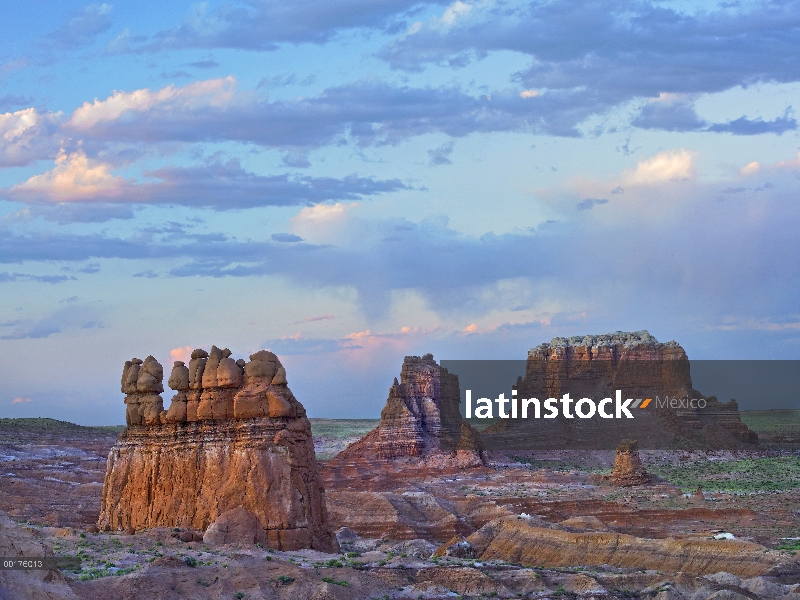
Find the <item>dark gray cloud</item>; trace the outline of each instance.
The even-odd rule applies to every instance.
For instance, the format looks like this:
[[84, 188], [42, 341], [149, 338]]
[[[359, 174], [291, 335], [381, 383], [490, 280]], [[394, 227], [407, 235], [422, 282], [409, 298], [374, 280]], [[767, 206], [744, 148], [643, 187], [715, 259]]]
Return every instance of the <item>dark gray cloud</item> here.
[[0, 335], [0, 339], [6, 340], [29, 339], [37, 339], [46, 338], [62, 331], [58, 326], [48, 323], [40, 323], [28, 329], [20, 329], [10, 334]]
[[112, 24], [110, 15], [112, 8], [111, 4], [91, 4], [86, 6], [75, 16], [48, 36], [56, 45], [66, 48], [77, 48], [91, 44], [98, 34], [108, 30]]
[[32, 281], [44, 283], [56, 284], [71, 280], [76, 280], [76, 277], [63, 275], [35, 275], [19, 273], [0, 272], [0, 283], [23, 281]]
[[181, 79], [190, 79], [193, 77], [191, 73], [183, 70], [176, 71], [162, 72], [160, 76], [164, 79], [172, 80]]
[[25, 96], [11, 94], [0, 96], [0, 113], [8, 111], [12, 108], [30, 106], [33, 102], [33, 98]]
[[[448, 27], [424, 26], [418, 32], [397, 38], [381, 55], [396, 69], [418, 70], [431, 63], [454, 66], [485, 57], [489, 52], [507, 50], [531, 56], [532, 66], [516, 75], [523, 86], [546, 90], [572, 91], [581, 98], [581, 105], [596, 113], [635, 97], [657, 97], [660, 93], [693, 94], [722, 91], [738, 85], [746, 86], [758, 82], [791, 82], [800, 79], [800, 45], [796, 44], [800, 23], [800, 2], [759, 2], [743, 7], [688, 13], [638, 0], [557, 0], [553, 2], [532, 2], [521, 5], [499, 4], [482, 12], [478, 10]], [[674, 123], [691, 121], [691, 114], [676, 106], [672, 115]]]
[[[257, 175], [242, 169], [238, 160], [231, 160], [226, 163], [214, 162], [195, 167], [165, 167], [145, 174], [158, 179], [161, 183], [140, 185], [145, 202], [214, 208], [218, 210], [237, 209], [265, 206], [288, 206], [307, 205], [336, 200], [356, 200], [368, 196], [410, 188], [397, 179], [380, 180], [352, 175], [339, 179], [328, 177], [294, 177], [287, 174], [268, 176]], [[134, 196], [125, 200], [136, 202], [141, 201]]]
[[86, 140], [140, 142], [180, 141], [195, 142], [231, 140], [288, 149], [288, 162], [300, 160], [298, 166], [305, 166], [304, 151], [326, 145], [343, 143], [350, 139], [362, 147], [384, 144], [395, 144], [411, 137], [432, 133], [443, 133], [453, 137], [461, 137], [477, 132], [522, 131], [577, 135], [574, 126], [592, 113], [592, 107], [586, 106], [583, 92], [558, 91], [531, 98], [521, 98], [518, 93], [508, 92], [474, 96], [457, 87], [425, 87], [395, 86], [384, 82], [360, 81], [326, 89], [317, 96], [271, 102], [248, 97], [225, 104], [220, 103], [176, 110], [172, 105], [154, 106], [146, 112], [127, 112], [119, 119], [99, 122], [89, 127], [64, 128]]
[[797, 122], [791, 115], [792, 110], [789, 106], [783, 116], [766, 122], [762, 118], [750, 119], [744, 116], [727, 123], [709, 123], [697, 116], [693, 104], [695, 98], [691, 98], [679, 98], [649, 102], [632, 122], [633, 126], [648, 129], [654, 129], [670, 131], [708, 131], [721, 133], [725, 132], [740, 135], [782, 134], [788, 131], [797, 130], [798, 126]]
[[789, 116], [787, 111], [787, 114], [770, 121], [765, 121], [760, 118], [749, 120], [745, 116], [725, 124], [714, 124], [708, 127], [707, 131], [720, 132], [727, 132], [737, 135], [758, 135], [768, 133], [778, 134], [779, 135], [788, 131], [794, 131], [798, 129], [798, 124], [796, 120]]
[[[131, 206], [98, 202], [92, 203], [63, 203], [52, 205], [31, 205], [31, 216], [39, 216], [47, 220], [62, 224], [71, 223], [100, 223], [115, 219], [121, 219], [125, 220], [134, 218], [134, 212]], [[0, 196], [4, 193], [0, 189]]]
[[608, 199], [584, 199], [577, 203], [576, 208], [579, 210], [591, 210], [597, 205], [602, 205], [608, 203]]
[[[320, 0], [301, 0], [293, 2], [277, 2], [269, 0], [251, 0], [226, 4], [209, 14], [198, 8], [179, 26], [159, 33], [147, 42], [136, 47], [137, 52], [154, 52], [172, 48], [229, 48], [264, 51], [276, 50], [281, 43], [323, 43], [329, 41], [339, 31], [356, 28], [396, 31], [402, 15], [422, 4], [419, 0], [342, 0], [335, 2]], [[425, 4], [445, 4], [444, 0]]]
[[112, 219], [130, 219], [133, 215], [130, 205], [151, 205], [156, 204], [211, 208], [217, 210], [243, 209], [267, 206], [304, 206], [330, 201], [357, 200], [370, 196], [410, 188], [398, 180], [378, 180], [353, 174], [342, 178], [280, 175], [262, 176], [244, 170], [236, 158], [226, 162], [211, 161], [197, 167], [183, 167], [169, 166], [144, 173], [147, 177], [159, 181], [139, 184], [127, 181], [109, 192], [99, 192], [93, 196], [85, 195], [79, 200], [53, 205], [60, 198], [51, 196], [48, 190], [16, 188], [0, 189], [0, 198], [36, 205], [33, 213], [58, 222], [101, 222]]
[[452, 142], [447, 142], [436, 148], [429, 150], [428, 149], [429, 161], [430, 166], [436, 166], [453, 164], [450, 158], [455, 144]]
[[278, 242], [291, 243], [304, 241], [301, 237], [293, 234], [287, 233], [275, 233], [271, 235], [271, 239]]
[[200, 60], [187, 64], [196, 68], [207, 69], [212, 69], [221, 65], [212, 58], [207, 59]]
[[68, 305], [37, 321], [30, 320], [17, 322], [9, 325], [13, 326], [22, 325], [11, 332], [0, 336], [4, 340], [37, 339], [47, 338], [52, 335], [71, 330], [100, 328], [104, 327], [97, 315], [97, 309], [78, 305]]
[[670, 131], [699, 131], [708, 126], [707, 122], [699, 118], [694, 109], [694, 98], [689, 99], [677, 99], [673, 101], [654, 101], [645, 105], [639, 114], [632, 122], [633, 126], [646, 129], [654, 129]]

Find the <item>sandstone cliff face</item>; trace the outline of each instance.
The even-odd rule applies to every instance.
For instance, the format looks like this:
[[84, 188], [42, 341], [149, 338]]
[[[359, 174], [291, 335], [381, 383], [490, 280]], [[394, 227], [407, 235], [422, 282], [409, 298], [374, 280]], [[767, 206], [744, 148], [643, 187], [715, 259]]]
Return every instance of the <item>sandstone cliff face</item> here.
[[336, 460], [380, 459], [388, 460], [406, 457], [430, 457], [444, 453], [462, 462], [464, 466], [475, 466], [483, 464], [483, 450], [479, 434], [461, 419], [459, 410], [460, 394], [458, 378], [436, 363], [431, 353], [421, 357], [405, 356], [399, 382], [396, 377], [391, 387], [386, 404], [381, 413], [381, 421], [378, 427], [337, 455]]
[[525, 377], [518, 380], [516, 386], [518, 398], [561, 398], [567, 391], [573, 399], [613, 397], [616, 390], [622, 390], [625, 398], [644, 399], [658, 397], [707, 399], [705, 408], [659, 408], [654, 400], [647, 409], [635, 411], [635, 429], [629, 419], [568, 419], [560, 415], [554, 420], [530, 419], [515, 422], [502, 421], [481, 432], [487, 447], [501, 449], [600, 449], [614, 447], [621, 440], [635, 435], [642, 448], [676, 449], [681, 448], [707, 449], [722, 448], [728, 449], [751, 447], [758, 437], [741, 422], [736, 402], [721, 403], [713, 396], [706, 396], [692, 387], [689, 360], [683, 348], [675, 341], [660, 343], [646, 331], [638, 331], [555, 339], [529, 350]]
[[163, 371], [154, 358], [126, 362], [122, 390], [126, 395], [128, 428], [121, 433], [108, 458], [99, 524], [102, 529], [136, 529], [161, 526], [207, 529], [221, 514], [240, 507], [252, 513], [261, 531], [254, 532], [254, 537], [277, 549], [313, 548], [330, 551], [336, 546], [328, 524], [324, 494], [316, 466], [310, 425], [302, 405], [295, 399], [287, 385], [285, 370], [273, 353], [263, 350], [252, 355], [250, 362], [231, 360], [230, 351], [212, 347], [210, 353], [195, 349], [189, 366], [177, 361], [167, 382], [176, 392], [168, 411], [160, 410], [160, 400], [143, 400], [143, 395], [160, 393]]

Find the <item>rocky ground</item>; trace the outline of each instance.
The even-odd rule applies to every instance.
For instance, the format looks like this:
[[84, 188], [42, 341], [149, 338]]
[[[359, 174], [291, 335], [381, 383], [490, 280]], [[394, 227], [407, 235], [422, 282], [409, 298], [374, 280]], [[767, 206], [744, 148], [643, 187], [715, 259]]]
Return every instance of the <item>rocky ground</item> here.
[[[112, 428], [87, 428], [45, 420], [5, 420], [0, 420], [0, 509], [11, 517], [2, 530], [10, 553], [21, 547], [49, 548], [56, 556], [81, 556], [80, 572], [32, 573], [36, 586], [17, 576], [16, 598], [204, 598], [446, 598], [450, 597], [601, 598], [800, 598], [800, 567], [794, 562], [800, 536], [800, 456], [777, 449], [758, 453], [642, 453], [643, 464], [655, 479], [648, 485], [620, 489], [601, 481], [613, 463], [613, 452], [555, 452], [513, 457], [493, 456], [490, 466], [465, 470], [434, 463], [399, 462], [389, 469], [367, 463], [326, 461], [321, 464], [330, 515], [344, 553], [273, 552], [257, 547], [216, 547], [180, 540], [181, 531], [154, 529], [133, 533], [88, 533], [98, 514], [106, 455], [118, 432]], [[553, 566], [516, 560], [480, 560], [474, 533], [504, 519], [518, 520], [534, 532], [599, 540], [629, 536], [637, 544], [670, 538], [716, 544], [723, 555], [731, 537], [763, 546], [771, 562], [755, 576], [749, 573], [710, 573], [689, 560], [682, 572], [659, 570], [659, 562], [631, 567], [623, 556], [616, 564]], [[334, 421], [325, 421], [322, 428], [314, 427], [318, 453], [327, 452], [363, 435], [370, 423], [349, 422], [338, 431]], [[443, 557], [431, 557], [438, 546]]]

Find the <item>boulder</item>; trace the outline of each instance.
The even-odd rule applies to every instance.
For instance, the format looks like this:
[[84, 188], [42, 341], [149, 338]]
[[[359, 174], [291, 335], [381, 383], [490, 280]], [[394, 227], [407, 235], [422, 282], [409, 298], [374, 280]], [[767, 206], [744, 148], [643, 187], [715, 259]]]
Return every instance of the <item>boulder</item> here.
[[264, 543], [265, 539], [264, 531], [257, 517], [250, 511], [242, 507], [237, 507], [221, 514], [208, 528], [203, 537], [203, 542], [210, 545], [238, 544], [247, 545], [252, 545], [256, 543]]
[[175, 361], [170, 377], [168, 381], [168, 386], [172, 389], [178, 391], [187, 391], [189, 388], [189, 379], [190, 371], [183, 361]]
[[196, 390], [202, 389], [202, 379], [208, 355], [207, 351], [200, 349], [195, 349], [192, 353], [189, 368], [189, 389]]
[[217, 387], [217, 371], [219, 363], [222, 358], [222, 351], [215, 346], [212, 346], [202, 376], [202, 388], [207, 389]]
[[241, 386], [243, 381], [243, 369], [232, 359], [228, 357], [223, 357], [220, 361], [217, 370], [217, 383], [218, 387], [237, 388]]
[[148, 356], [140, 367], [136, 384], [136, 390], [140, 393], [160, 393], [164, 391], [162, 382], [163, 378], [163, 366], [152, 356]]

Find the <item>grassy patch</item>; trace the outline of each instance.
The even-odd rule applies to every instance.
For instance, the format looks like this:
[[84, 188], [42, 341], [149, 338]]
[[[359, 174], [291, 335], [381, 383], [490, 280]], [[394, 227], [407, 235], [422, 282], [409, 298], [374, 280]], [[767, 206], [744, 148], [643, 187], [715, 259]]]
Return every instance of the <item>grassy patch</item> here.
[[691, 491], [700, 486], [706, 491], [739, 492], [785, 491], [800, 488], [800, 457], [793, 456], [724, 461], [704, 461], [675, 465], [649, 465], [647, 469], [686, 491]]
[[313, 437], [327, 437], [341, 439], [356, 437], [361, 437], [376, 427], [379, 423], [379, 419], [332, 419], [312, 418], [310, 420]]
[[784, 435], [791, 438], [800, 437], [800, 410], [765, 410], [763, 411], [744, 411], [740, 412], [741, 419], [749, 428], [757, 433], [761, 437], [770, 437], [776, 435]]

